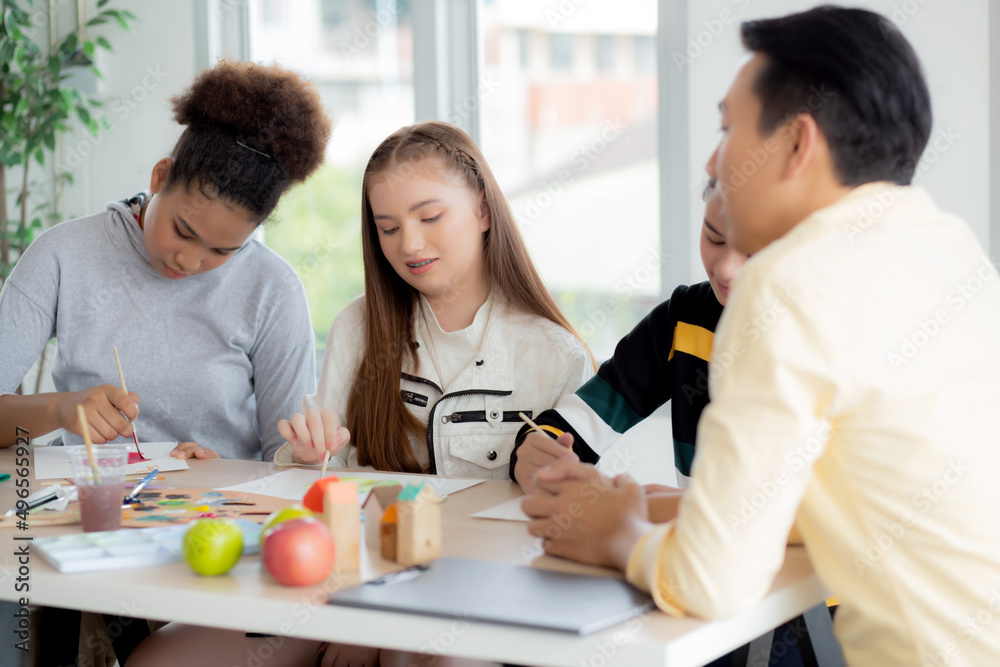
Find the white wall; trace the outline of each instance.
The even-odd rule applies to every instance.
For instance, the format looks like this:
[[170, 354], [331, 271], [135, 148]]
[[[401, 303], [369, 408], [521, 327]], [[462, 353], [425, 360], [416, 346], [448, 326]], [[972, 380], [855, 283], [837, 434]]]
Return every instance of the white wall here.
[[[73, 176], [75, 183], [65, 188], [61, 209], [68, 218], [100, 211], [110, 201], [123, 198], [148, 188], [151, 170], [156, 161], [168, 155], [181, 130], [171, 119], [168, 100], [190, 83], [195, 74], [195, 0], [172, 0], [168, 2], [112, 3], [117, 8], [128, 7], [139, 19], [127, 33], [116, 26], [103, 26], [93, 33], [106, 35], [116, 51], [103, 57], [97, 62], [105, 77], [96, 96], [105, 103], [104, 113], [112, 127], [95, 138], [82, 131], [68, 137], [63, 143], [61, 163]], [[60, 25], [74, 12], [71, 4], [59, 5]], [[88, 16], [97, 14], [96, 0], [87, 0]]]
[[[927, 188], [942, 209], [957, 214], [968, 222], [985, 248], [989, 247], [990, 184], [989, 51], [989, 0], [949, 2], [942, 0], [866, 0], [850, 4], [882, 13], [892, 19], [913, 46], [922, 62], [932, 97], [934, 124], [930, 141], [914, 182]], [[688, 2], [690, 39], [695, 40], [689, 65], [690, 161], [694, 185], [704, 173], [704, 165], [719, 139], [717, 103], [722, 99], [745, 53], [739, 41], [739, 25], [742, 21], [797, 12], [824, 3], [795, 0], [679, 0]], [[703, 210], [696, 187], [692, 188], [691, 205], [693, 281], [705, 279], [696, 245]]]

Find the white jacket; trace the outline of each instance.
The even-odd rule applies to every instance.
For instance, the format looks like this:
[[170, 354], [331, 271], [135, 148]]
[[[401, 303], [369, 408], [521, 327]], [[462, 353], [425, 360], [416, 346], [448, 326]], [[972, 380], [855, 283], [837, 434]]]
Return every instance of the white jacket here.
[[[418, 345], [419, 371], [405, 363], [399, 387], [408, 410], [428, 427], [428, 439], [409, 439], [415, 455], [433, 474], [458, 477], [509, 479], [508, 465], [516, 434], [523, 424], [517, 412], [532, 416], [554, 406], [563, 395], [570, 394], [592, 376], [593, 368], [583, 343], [565, 329], [541, 317], [515, 310], [497, 297], [491, 309], [479, 354], [447, 387], [442, 387], [419, 326], [414, 328]], [[365, 304], [363, 295], [352, 301], [336, 318], [330, 331], [317, 395], [304, 397], [303, 410], [330, 406], [343, 421], [349, 394], [364, 350]], [[356, 447], [353, 442], [330, 461], [331, 467], [358, 468]], [[292, 448], [285, 444], [274, 457], [277, 465], [292, 465]], [[420, 309], [416, 309], [415, 317], [422, 317]]]

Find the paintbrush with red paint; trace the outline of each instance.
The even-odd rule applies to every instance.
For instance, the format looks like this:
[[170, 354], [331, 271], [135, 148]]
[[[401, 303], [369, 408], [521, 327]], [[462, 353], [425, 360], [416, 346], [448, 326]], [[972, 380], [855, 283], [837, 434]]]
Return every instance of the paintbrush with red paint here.
[[[130, 453], [129, 459], [129, 463], [140, 461], [149, 460], [143, 456], [139, 447], [136, 432], [136, 422], [130, 419], [130, 425], [132, 429], [132, 435], [136, 448], [137, 457], [134, 460]], [[113, 349], [122, 390], [127, 393], [127, 389], [119, 356], [116, 346]]]

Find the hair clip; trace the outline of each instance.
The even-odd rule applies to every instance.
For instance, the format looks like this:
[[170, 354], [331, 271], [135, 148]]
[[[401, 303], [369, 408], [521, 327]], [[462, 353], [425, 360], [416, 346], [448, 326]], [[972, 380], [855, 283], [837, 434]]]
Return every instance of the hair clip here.
[[243, 143], [236, 139], [236, 143], [240, 146], [266, 157], [273, 160], [272, 156], [259, 150], [253, 148]]

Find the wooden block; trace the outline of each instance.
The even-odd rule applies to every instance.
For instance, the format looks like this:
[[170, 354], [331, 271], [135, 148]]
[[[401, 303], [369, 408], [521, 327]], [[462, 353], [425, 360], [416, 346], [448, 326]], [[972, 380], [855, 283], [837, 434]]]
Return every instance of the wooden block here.
[[441, 500], [428, 484], [410, 485], [400, 493], [396, 506], [398, 510], [398, 522], [396, 552], [396, 561], [402, 565], [408, 566], [427, 562], [440, 557], [442, 553], [442, 533]]
[[388, 560], [395, 561], [397, 556], [397, 531], [398, 527], [397, 518], [397, 504], [392, 504], [385, 512], [380, 521], [380, 553], [381, 557]]
[[354, 482], [343, 481], [327, 485], [324, 496], [324, 519], [333, 539], [335, 547], [335, 559], [334, 572], [338, 573], [357, 572], [360, 567], [360, 538], [361, 525], [357, 486]]
[[396, 502], [396, 498], [403, 487], [398, 484], [374, 487], [363, 504], [366, 543], [370, 551], [374, 551], [380, 548], [381, 533], [380, 524], [382, 517], [387, 509]]

